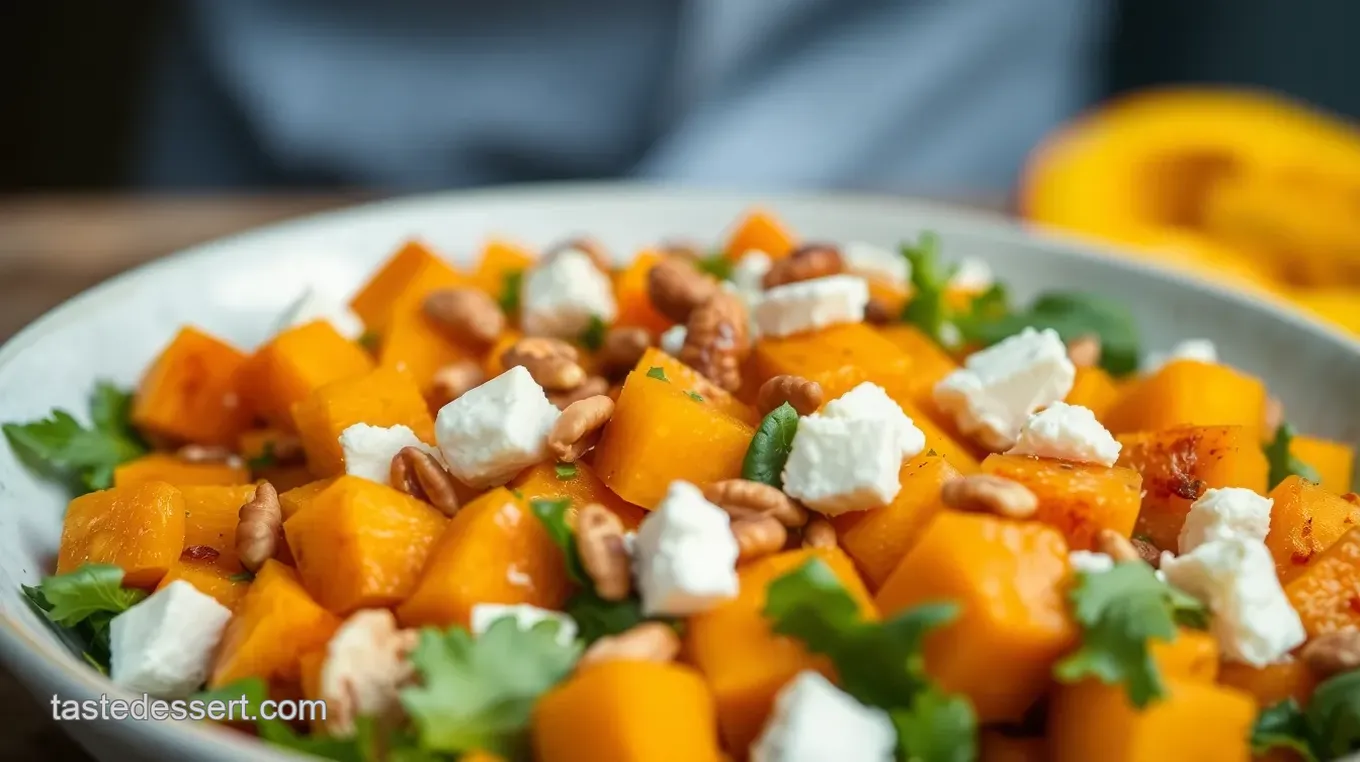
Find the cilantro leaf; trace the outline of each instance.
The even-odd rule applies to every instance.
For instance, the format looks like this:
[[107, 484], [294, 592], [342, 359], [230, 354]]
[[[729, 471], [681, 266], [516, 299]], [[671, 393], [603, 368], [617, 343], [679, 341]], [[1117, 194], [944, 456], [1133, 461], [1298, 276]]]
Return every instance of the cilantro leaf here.
[[530, 509], [543, 525], [549, 536], [562, 552], [565, 560], [567, 573], [570, 580], [578, 585], [589, 586], [590, 580], [583, 567], [577, 548], [573, 531], [567, 521], [567, 515], [571, 505], [571, 500], [566, 498], [556, 499], [535, 498], [530, 501]]
[[296, 732], [289, 723], [278, 718], [266, 719], [261, 715], [260, 705], [269, 698], [267, 685], [261, 677], [247, 677], [222, 686], [197, 693], [189, 699], [200, 702], [204, 706], [214, 701], [230, 706], [234, 717], [254, 716], [257, 731], [260, 738], [272, 744], [308, 755], [340, 762], [366, 762], [377, 758], [373, 722], [368, 718], [360, 718], [356, 723], [356, 734], [354, 738], [344, 739], [318, 735], [306, 735]]
[[663, 381], [670, 382], [666, 375], [663, 368], [658, 366], [653, 366], [646, 372], [646, 376]]
[[1053, 671], [1058, 680], [1069, 684], [1092, 676], [1107, 684], [1122, 682], [1131, 703], [1139, 709], [1163, 695], [1163, 684], [1148, 647], [1150, 639], [1175, 640], [1177, 617], [1188, 617], [1204, 608], [1198, 602], [1161, 581], [1150, 566], [1140, 561], [1117, 563], [1112, 570], [1099, 573], [1078, 573], [1076, 583], [1069, 594], [1074, 617], [1084, 630], [1080, 649], [1061, 660]]
[[500, 294], [498, 300], [501, 310], [508, 316], [513, 316], [519, 311], [523, 271], [518, 269], [512, 269], [503, 273]]
[[248, 570], [243, 570], [229, 576], [227, 580], [234, 582], [252, 582], [256, 575]]
[[696, 269], [720, 280], [730, 280], [733, 267], [733, 263], [723, 251], [717, 251], [694, 262]]
[[590, 320], [586, 328], [582, 333], [580, 337], [580, 343], [587, 349], [591, 351], [598, 351], [603, 345], [608, 326], [598, 315], [591, 315]]
[[511, 616], [496, 621], [475, 640], [467, 630], [456, 626], [443, 633], [429, 627], [421, 631], [420, 640], [410, 657], [421, 683], [403, 690], [400, 699], [412, 720], [421, 746], [428, 751], [451, 753], [482, 750], [517, 759], [525, 751], [531, 710], [540, 696], [569, 675], [582, 651], [578, 641], [565, 645], [558, 642], [559, 622], [548, 620], [522, 630]]
[[569, 480], [575, 478], [578, 472], [577, 466], [573, 463], [558, 463], [555, 467], [555, 473], [558, 480]]
[[989, 346], [1031, 327], [1038, 329], [1052, 328], [1066, 342], [1086, 335], [1097, 335], [1101, 341], [1101, 366], [1114, 375], [1125, 375], [1139, 367], [1140, 340], [1132, 314], [1120, 303], [1088, 293], [1055, 291], [1040, 295], [1027, 309], [988, 317], [975, 317], [960, 326], [966, 339]]
[[1337, 759], [1360, 749], [1360, 670], [1354, 670], [1334, 676], [1319, 684], [1309, 702], [1306, 715], [1313, 739], [1314, 755], [1320, 759]]
[[86, 564], [72, 572], [47, 577], [36, 586], [22, 586], [22, 590], [28, 600], [82, 652], [86, 660], [101, 671], [107, 672], [110, 656], [109, 627], [113, 617], [131, 607], [146, 597], [145, 591], [122, 588], [123, 570], [117, 566]]
[[742, 478], [782, 488], [782, 471], [789, 455], [798, 424], [798, 414], [790, 404], [785, 402], [766, 415], [762, 420], [749, 445], [743, 461]]
[[950, 342], [946, 341], [949, 322], [949, 308], [946, 295], [950, 281], [956, 269], [941, 262], [939, 256], [939, 238], [935, 233], [927, 231], [921, 233], [915, 246], [903, 244], [900, 250], [911, 266], [912, 295], [903, 310], [901, 318], [904, 322], [915, 326], [941, 346], [949, 346]]
[[704, 397], [700, 394], [691, 390], [686, 392], [689, 397], [697, 402], [704, 402]]
[[1282, 422], [1277, 429], [1274, 438], [1263, 448], [1269, 464], [1269, 487], [1272, 489], [1291, 475], [1296, 475], [1315, 484], [1320, 483], [1321, 479], [1316, 469], [1296, 456], [1292, 452], [1292, 442], [1297, 433], [1294, 427], [1286, 422]]
[[971, 762], [977, 759], [976, 714], [967, 699], [961, 696], [947, 694], [933, 687], [919, 694], [910, 709], [893, 710], [890, 715], [898, 736], [900, 749], [904, 752], [900, 758], [905, 762]]
[[567, 602], [563, 609], [577, 622], [579, 637], [587, 646], [604, 637], [619, 634], [645, 621], [639, 600], [635, 595], [620, 601], [608, 601], [598, 596], [593, 590], [583, 589], [574, 594]]
[[1307, 762], [1317, 762], [1317, 757], [1313, 754], [1309, 737], [1310, 731], [1304, 714], [1296, 700], [1290, 698], [1263, 709], [1259, 713], [1252, 729], [1251, 740], [1251, 748], [1254, 756], [1265, 756], [1271, 749], [1282, 748], [1295, 751]]
[[145, 453], [147, 449], [130, 425], [131, 395], [106, 382], [98, 382], [91, 396], [90, 403], [91, 428], [83, 427], [67, 410], [55, 409], [48, 418], [23, 424], [7, 423], [0, 427], [18, 457], [35, 470], [64, 481], [78, 483], [86, 492], [111, 487], [114, 467]]

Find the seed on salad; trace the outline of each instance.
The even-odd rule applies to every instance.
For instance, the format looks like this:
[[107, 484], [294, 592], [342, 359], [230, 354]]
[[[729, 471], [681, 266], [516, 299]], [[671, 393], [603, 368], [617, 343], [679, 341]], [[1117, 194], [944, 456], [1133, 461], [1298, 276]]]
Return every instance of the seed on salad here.
[[547, 444], [550, 451], [560, 462], [573, 463], [586, 453], [598, 440], [603, 428], [613, 414], [615, 402], [607, 395], [596, 395], [571, 403], [561, 412], [548, 437]]
[[257, 571], [266, 561], [275, 556], [279, 545], [282, 528], [282, 513], [276, 489], [267, 481], [260, 481], [251, 499], [240, 508], [235, 536], [236, 549], [241, 565], [249, 571]]
[[823, 518], [813, 518], [803, 529], [802, 542], [803, 548], [830, 548], [837, 547], [838, 541], [835, 529], [831, 522]]
[[649, 300], [659, 313], [677, 323], [686, 323], [693, 311], [720, 290], [717, 282], [697, 269], [692, 262], [676, 257], [666, 257], [649, 269], [647, 286]]
[[1309, 640], [1300, 653], [1301, 657], [1316, 677], [1324, 680], [1335, 675], [1360, 669], [1360, 631], [1348, 630], [1320, 634]]
[[608, 251], [600, 241], [589, 237], [577, 236], [557, 243], [547, 248], [542, 258], [543, 263], [549, 262], [554, 257], [566, 251], [574, 250], [582, 252], [590, 258], [597, 269], [606, 274], [610, 274], [613, 269], [613, 261]]
[[609, 328], [605, 335], [602, 345], [595, 358], [600, 372], [608, 378], [614, 379], [621, 378], [634, 368], [648, 348], [654, 344], [652, 334], [645, 328], [630, 326], [618, 326]]
[[594, 584], [595, 591], [603, 599], [609, 601], [619, 601], [627, 598], [632, 589], [631, 560], [624, 541], [624, 527], [618, 516], [600, 503], [590, 503], [580, 509], [576, 518], [575, 532], [578, 551], [582, 565]]
[[956, 510], [992, 513], [1006, 518], [1023, 519], [1032, 517], [1038, 509], [1038, 497], [1022, 484], [1006, 478], [987, 474], [979, 474], [952, 479], [943, 485], [941, 495], [944, 504]]
[[608, 381], [600, 376], [589, 376], [580, 385], [573, 389], [562, 391], [549, 391], [547, 395], [549, 400], [560, 410], [564, 410], [577, 401], [603, 395], [614, 399], [615, 395], [609, 395], [610, 386]]
[[1121, 533], [1111, 529], [1101, 529], [1097, 535], [1096, 540], [1096, 549], [1100, 552], [1106, 554], [1116, 562], [1122, 562], [1142, 560], [1146, 560], [1142, 554], [1129, 538], [1124, 537]]
[[176, 451], [176, 457], [183, 462], [193, 464], [226, 464], [237, 465], [241, 463], [241, 458], [228, 448], [214, 445], [189, 444], [181, 447]]
[[1074, 339], [1066, 344], [1069, 361], [1076, 367], [1094, 367], [1098, 365], [1101, 359], [1102, 345], [1099, 335], [1093, 334], [1085, 334]]
[[823, 401], [823, 390], [817, 382], [794, 375], [777, 375], [766, 381], [758, 391], [756, 405], [759, 413], [762, 417], [787, 401], [800, 416], [810, 415], [820, 407]]
[[495, 342], [505, 328], [505, 316], [500, 307], [490, 296], [480, 289], [468, 287], [433, 290], [423, 301], [424, 314], [438, 330], [453, 340], [482, 347], [488, 346]]
[[752, 516], [765, 515], [772, 517], [788, 528], [799, 528], [808, 522], [808, 511], [777, 488], [760, 482], [742, 479], [728, 479], [710, 483], [703, 490], [705, 498], [721, 508], [735, 520]]
[[840, 274], [844, 271], [843, 259], [837, 247], [829, 244], [815, 243], [802, 246], [783, 258], [774, 262], [763, 278], [763, 288], [768, 289], [782, 285]]
[[686, 324], [686, 335], [678, 359], [726, 391], [735, 392], [741, 385], [741, 366], [750, 354], [749, 320], [746, 308], [739, 298], [726, 292], [717, 291], [691, 313]]
[[432, 378], [431, 393], [435, 403], [440, 407], [458, 398], [486, 381], [486, 374], [481, 364], [470, 360], [462, 360], [443, 367], [436, 371]]
[[527, 337], [518, 340], [501, 355], [501, 363], [507, 369], [517, 366], [524, 366], [536, 382], [546, 391], [563, 391], [577, 388], [586, 380], [586, 373], [579, 363], [579, 354], [576, 348], [567, 342], [559, 339], [546, 337]]
[[390, 466], [389, 479], [392, 487], [406, 494], [429, 503], [450, 518], [461, 509], [454, 478], [433, 454], [413, 446], [403, 447], [394, 457]]
[[773, 516], [761, 515], [734, 520], [731, 525], [731, 530], [737, 542], [739, 552], [738, 561], [747, 561], [763, 557], [780, 551], [788, 540], [788, 529]]
[[671, 662], [678, 657], [681, 647], [681, 641], [674, 628], [665, 623], [652, 621], [639, 624], [621, 633], [599, 639], [586, 650], [577, 663], [577, 670], [610, 661], [638, 661]]

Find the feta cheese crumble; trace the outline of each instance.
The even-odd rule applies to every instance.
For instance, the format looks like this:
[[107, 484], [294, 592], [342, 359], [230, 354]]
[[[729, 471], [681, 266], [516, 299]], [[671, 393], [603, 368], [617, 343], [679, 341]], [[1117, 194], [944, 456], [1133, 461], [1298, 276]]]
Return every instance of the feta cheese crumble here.
[[687, 329], [685, 325], [676, 325], [667, 329], [660, 335], [659, 344], [661, 350], [672, 357], [677, 357], [684, 345], [687, 335]]
[[964, 366], [945, 377], [934, 387], [934, 399], [942, 411], [953, 418], [962, 432], [978, 438], [981, 443], [998, 452], [1006, 450], [1014, 445], [1023, 425], [1034, 412], [1064, 399], [1070, 391], [1075, 379], [1075, 368], [1068, 358], [1065, 345], [1055, 330], [1049, 329], [1039, 331], [1028, 327], [1019, 333], [969, 356]]
[[145, 599], [113, 618], [109, 626], [111, 657], [110, 676], [114, 683], [134, 691], [164, 698], [179, 698], [195, 692], [205, 681], [224, 628], [231, 617], [231, 611], [184, 580], [175, 580]]
[[903, 445], [900, 432], [880, 421], [840, 418], [812, 415], [800, 419], [782, 475], [784, 492], [790, 496], [805, 503], [811, 509], [828, 516], [882, 507], [893, 501], [900, 489], [899, 473], [902, 461]]
[[863, 705], [815, 671], [803, 670], [783, 687], [775, 698], [773, 710], [761, 734], [749, 749], [751, 762], [890, 762], [896, 757], [897, 733], [884, 710]]
[[904, 412], [898, 403], [891, 399], [882, 387], [871, 382], [864, 382], [825, 405], [820, 415], [827, 418], [854, 419], [876, 422], [893, 430], [901, 451], [901, 460], [913, 458], [925, 449], [925, 435]]
[[1115, 438], [1096, 418], [1093, 412], [1085, 407], [1056, 402], [1045, 409], [1032, 415], [1021, 428], [1015, 444], [1006, 454], [1024, 455], [1111, 466], [1117, 461], [1122, 446]]
[[1269, 532], [1273, 500], [1262, 496], [1247, 488], [1227, 487], [1207, 489], [1190, 507], [1178, 538], [1179, 553], [1185, 554], [1208, 542], [1236, 537], [1264, 542]]
[[608, 324], [616, 318], [617, 310], [612, 283], [608, 275], [602, 272], [586, 252], [572, 248], [559, 252], [548, 261], [524, 273], [521, 289], [521, 324], [526, 335], [576, 339], [588, 328], [593, 318], [598, 318]]
[[294, 327], [319, 320], [327, 321], [341, 336], [352, 341], [359, 339], [366, 329], [361, 318], [351, 310], [344, 300], [323, 294], [309, 287], [284, 311], [277, 324], [275, 333]]
[[1069, 565], [1073, 572], [1079, 572], [1089, 574], [1103, 573], [1113, 569], [1115, 564], [1112, 557], [1104, 553], [1082, 550], [1077, 550], [1069, 552]]
[[519, 630], [529, 630], [542, 621], [558, 621], [559, 627], [556, 638], [557, 642], [563, 645], [569, 645], [576, 637], [578, 630], [575, 620], [567, 614], [527, 604], [510, 604], [477, 603], [472, 608], [470, 614], [471, 631], [475, 635], [481, 635], [496, 621], [506, 617], [514, 617]]
[[547, 459], [546, 440], [560, 413], [525, 367], [517, 366], [464, 394], [443, 407], [436, 418], [436, 436], [439, 448], [451, 473], [465, 484], [475, 487], [492, 487], [504, 484], [524, 468]]
[[671, 483], [667, 493], [656, 508], [641, 522], [634, 543], [634, 568], [645, 616], [687, 616], [703, 612], [738, 594], [738, 580], [735, 568], [739, 549], [731, 530], [728, 514], [704, 498], [699, 488], [685, 481], [678, 480]]
[[442, 459], [437, 448], [421, 442], [409, 427], [402, 425], [380, 427], [359, 423], [346, 428], [338, 438], [342, 449], [346, 474], [361, 477], [382, 484], [390, 486], [391, 463], [398, 452], [406, 447], [415, 447]]
[[850, 275], [833, 275], [774, 287], [765, 292], [755, 311], [755, 321], [763, 336], [782, 337], [839, 324], [862, 322], [869, 298], [868, 283], [862, 278]]
[[862, 242], [849, 242], [840, 248], [843, 263], [849, 273], [904, 288], [908, 285], [911, 273], [909, 260], [897, 251]]
[[730, 280], [738, 292], [744, 296], [750, 294], [760, 295], [763, 290], [763, 279], [772, 266], [772, 259], [765, 252], [758, 250], [748, 250], [734, 263], [730, 275]]
[[1211, 340], [1199, 338], [1193, 338], [1180, 341], [1167, 352], [1154, 352], [1149, 354], [1143, 362], [1142, 369], [1143, 373], [1153, 373], [1168, 363], [1174, 360], [1192, 360], [1211, 364], [1219, 362], [1216, 346]]

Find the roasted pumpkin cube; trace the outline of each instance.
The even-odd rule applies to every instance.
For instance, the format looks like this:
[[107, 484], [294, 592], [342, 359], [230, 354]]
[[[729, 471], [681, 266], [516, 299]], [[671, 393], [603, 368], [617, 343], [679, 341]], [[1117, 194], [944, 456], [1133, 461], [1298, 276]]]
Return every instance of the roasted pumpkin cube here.
[[208, 686], [213, 689], [247, 677], [259, 677], [268, 681], [293, 681], [300, 677], [300, 659], [303, 654], [323, 648], [340, 624], [340, 619], [313, 600], [302, 586], [294, 570], [272, 559], [265, 562], [251, 583], [245, 595], [237, 604], [234, 615], [226, 627], [213, 664]]
[[186, 581], [201, 592], [212, 597], [229, 609], [234, 610], [247, 591], [250, 583], [248, 576], [241, 573], [238, 562], [235, 571], [228, 570], [220, 558], [196, 559], [181, 555], [156, 587], [157, 591], [177, 580]]
[[1172, 641], [1150, 640], [1148, 650], [1162, 677], [1209, 683], [1213, 683], [1219, 674], [1220, 666], [1220, 650], [1216, 639], [1209, 632], [1179, 627], [1176, 636]]
[[1131, 385], [1110, 409], [1106, 417], [1108, 429], [1117, 434], [1145, 431], [1157, 431], [1186, 426], [1241, 426], [1249, 430], [1259, 443], [1264, 417], [1266, 390], [1264, 384], [1258, 379], [1226, 365], [1188, 360], [1173, 360], [1150, 376]]
[[250, 424], [252, 413], [236, 388], [237, 376], [247, 359], [242, 352], [219, 339], [192, 327], [181, 330], [145, 373], [137, 391], [131, 414], [132, 423], [142, 430], [179, 442], [218, 445], [235, 445], [236, 436]]
[[826, 400], [836, 398], [863, 382], [871, 381], [881, 386], [896, 400], [912, 401], [916, 382], [912, 358], [873, 328], [864, 323], [849, 323], [786, 337], [763, 337], [755, 346], [751, 362], [754, 385], [758, 386], [776, 375], [797, 375], [820, 383]]
[[740, 476], [744, 457], [754, 432], [750, 425], [696, 400], [673, 383], [633, 371], [626, 380], [612, 416], [594, 452], [594, 464], [597, 475], [617, 494], [626, 501], [649, 510], [656, 506], [673, 480], [682, 479], [702, 486], [715, 481]]
[[658, 367], [665, 379], [691, 396], [698, 395], [699, 401], [742, 421], [755, 425], [759, 423], [759, 417], [751, 407], [735, 398], [732, 394], [714, 384], [697, 371], [655, 347], [648, 347], [633, 369], [644, 375]]
[[1178, 552], [1178, 536], [1191, 504], [1209, 488], [1244, 487], [1265, 495], [1268, 465], [1254, 430], [1241, 426], [1179, 427], [1162, 431], [1121, 435], [1118, 439], [1123, 445], [1117, 465], [1135, 469], [1142, 474], [1144, 495], [1134, 534], [1143, 535], [1160, 549]]
[[336, 476], [344, 472], [345, 466], [339, 436], [350, 426], [361, 423], [382, 427], [404, 425], [411, 429], [421, 441], [434, 444], [434, 424], [428, 407], [418, 388], [408, 375], [387, 368], [380, 368], [369, 373], [332, 383], [318, 389], [293, 408], [294, 423], [302, 441], [310, 469], [318, 477]]
[[1110, 410], [1121, 395], [1119, 385], [1108, 372], [1098, 366], [1077, 367], [1073, 385], [1065, 400], [1069, 404], [1089, 408], [1102, 423], [1106, 421]]
[[1349, 531], [1322, 553], [1314, 557], [1300, 573], [1295, 573], [1292, 580], [1285, 585], [1285, 591], [1291, 603], [1299, 614], [1309, 638], [1328, 632], [1360, 629], [1360, 527]]
[[240, 373], [239, 386], [242, 394], [257, 412], [276, 427], [292, 430], [291, 408], [319, 388], [335, 381], [360, 375], [372, 370], [373, 360], [361, 347], [341, 336], [328, 321], [314, 321], [284, 331], [258, 349], [246, 362]]
[[285, 521], [313, 503], [317, 497], [335, 482], [337, 478], [333, 477], [313, 481], [278, 494], [282, 514]]
[[1302, 706], [1306, 706], [1318, 682], [1315, 672], [1301, 659], [1288, 657], [1284, 660], [1259, 667], [1237, 662], [1224, 662], [1219, 671], [1218, 682], [1250, 694], [1262, 709], [1291, 698], [1295, 699]]
[[774, 634], [764, 613], [767, 588], [772, 582], [815, 559], [825, 561], [860, 607], [860, 614], [867, 620], [877, 619], [875, 609], [849, 558], [836, 549], [807, 549], [784, 552], [749, 563], [739, 569], [739, 596], [689, 619], [685, 634], [685, 653], [705, 676], [717, 704], [720, 731], [728, 749], [747, 749], [759, 733], [771, 711], [776, 694], [789, 680], [805, 669], [814, 669], [829, 677], [833, 671], [828, 659], [809, 653], [799, 641]]
[[467, 280], [448, 263], [420, 241], [413, 240], [406, 243], [372, 276], [351, 301], [350, 307], [363, 321], [368, 331], [385, 336], [394, 305], [403, 295], [414, 289], [428, 290], [464, 284]]
[[396, 610], [404, 626], [469, 626], [471, 608], [478, 603], [526, 604], [560, 610], [571, 590], [563, 556], [530, 508], [505, 488], [493, 489], [462, 508], [448, 524], [431, 550], [414, 592]]
[[501, 360], [502, 356], [506, 351], [523, 337], [519, 331], [507, 329], [502, 334], [482, 358], [482, 366], [486, 378], [491, 379], [500, 375], [508, 369]]
[[885, 581], [905, 555], [920, 538], [930, 522], [943, 507], [941, 492], [944, 483], [961, 474], [942, 456], [923, 453], [904, 463], [899, 473], [900, 490], [896, 498], [885, 507], [855, 514], [859, 520], [849, 523], [840, 533], [840, 544], [862, 573], [870, 587], [875, 589]]
[[1289, 476], [1268, 494], [1273, 501], [1270, 520], [1270, 531], [1265, 541], [1273, 556], [1281, 583], [1287, 583], [1301, 573], [1313, 558], [1324, 551], [1351, 529], [1360, 525], [1360, 505], [1349, 502], [1298, 476]]
[[729, 258], [738, 259], [747, 252], [752, 250], [761, 251], [776, 259], [785, 257], [797, 247], [798, 241], [795, 235], [774, 215], [762, 209], [752, 209], [736, 224], [728, 240], [724, 250]]
[[412, 299], [403, 297], [393, 307], [379, 353], [379, 366], [406, 374], [411, 378], [424, 396], [434, 404], [439, 404], [433, 392], [433, 382], [437, 372], [444, 367], [462, 361], [478, 361], [481, 355], [477, 348], [452, 341], [427, 318], [423, 310], [423, 297]]
[[1291, 454], [1314, 468], [1321, 479], [1320, 486], [1324, 489], [1338, 495], [1344, 494], [1351, 491], [1354, 466], [1354, 447], [1345, 443], [1308, 436], [1294, 436], [1290, 449]]
[[114, 487], [125, 487], [155, 481], [163, 482], [176, 486], [199, 485], [237, 485], [249, 483], [250, 474], [244, 463], [236, 462], [212, 463], [192, 463], [169, 453], [151, 453], [117, 466], [114, 470]]
[[531, 467], [522, 472], [507, 485], [525, 501], [537, 499], [568, 499], [572, 503], [569, 510], [572, 514], [591, 502], [602, 504], [621, 519], [627, 529], [636, 529], [646, 515], [646, 511], [621, 499], [602, 482], [591, 467], [582, 460], [563, 468], [553, 463], [542, 463]]
[[932, 339], [913, 324], [892, 324], [878, 329], [879, 333], [903, 351], [911, 360], [911, 374], [912, 398], [916, 404], [922, 406], [933, 402], [933, 387], [946, 376], [959, 368], [958, 363]]
[[1039, 507], [1035, 518], [1059, 530], [1072, 550], [1095, 550], [1099, 532], [1108, 528], [1126, 537], [1131, 536], [1140, 511], [1142, 476], [1133, 469], [1117, 466], [1113, 467], [1015, 455], [993, 454], [983, 461], [982, 471], [1015, 481], [1027, 487], [1038, 497]]
[[617, 309], [616, 325], [644, 327], [654, 335], [658, 335], [672, 325], [671, 321], [659, 312], [651, 302], [648, 285], [650, 269], [664, 257], [659, 251], [647, 250], [641, 252], [623, 269], [616, 275], [614, 284]]
[[1065, 595], [1068, 582], [1067, 546], [1060, 532], [1042, 523], [1010, 521], [987, 515], [960, 513], [942, 510], [878, 591], [875, 601], [884, 617], [923, 603], [953, 600], [962, 606], [958, 618], [928, 635], [925, 645], [925, 667], [944, 689], [969, 696], [982, 722], [1018, 721], [1046, 689], [1053, 664], [1075, 643], [1078, 629], [1070, 617]]
[[387, 486], [358, 477], [344, 475], [314, 499], [313, 503], [287, 520], [283, 527], [303, 584], [316, 601], [334, 613], [344, 615], [361, 608], [390, 607], [404, 600], [414, 589], [431, 548], [444, 529], [447, 519], [432, 506]]
[[[517, 280], [513, 277], [535, 265], [535, 257], [527, 248], [507, 240], [493, 239], [487, 242], [482, 250], [477, 266], [471, 276], [471, 282], [477, 287], [499, 302], [503, 302], [508, 289], [517, 287]], [[515, 294], [516, 301], [519, 295]]]
[[67, 507], [59, 548], [56, 573], [63, 574], [74, 571], [84, 564], [112, 564], [124, 569], [124, 586], [152, 589], [181, 555], [185, 536], [185, 499], [180, 490], [164, 482], [151, 482], [90, 493], [76, 498]]
[[254, 485], [238, 486], [188, 486], [180, 488], [185, 504], [185, 524], [184, 553], [191, 557], [209, 556], [230, 573], [241, 572], [235, 544], [235, 535], [241, 507], [253, 497], [256, 489]]

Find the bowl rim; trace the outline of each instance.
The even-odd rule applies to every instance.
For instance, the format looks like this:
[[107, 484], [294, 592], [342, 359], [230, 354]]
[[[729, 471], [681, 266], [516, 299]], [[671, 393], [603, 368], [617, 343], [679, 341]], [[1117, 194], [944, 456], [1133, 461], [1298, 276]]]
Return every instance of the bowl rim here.
[[[1006, 213], [973, 209], [945, 202], [875, 193], [714, 188], [631, 182], [551, 182], [397, 196], [306, 214], [205, 241], [139, 264], [74, 295], [22, 328], [0, 347], [0, 369], [57, 329], [107, 305], [142, 279], [164, 270], [210, 260], [223, 251], [267, 243], [271, 239], [357, 223], [378, 217], [465, 205], [538, 204], [589, 197], [601, 205], [642, 199], [657, 204], [692, 202], [728, 203], [777, 210], [784, 204], [818, 205], [833, 208], [877, 208], [884, 213], [909, 212], [938, 222], [940, 228], [967, 229], [974, 236], [1000, 242], [1025, 239], [1066, 257], [1098, 260], [1113, 270], [1145, 274], [1193, 291], [1209, 293], [1246, 309], [1260, 311], [1326, 343], [1336, 351], [1360, 355], [1360, 340], [1280, 300], [1269, 299], [1121, 253], [1123, 247], [1015, 218]], [[0, 655], [32, 695], [51, 685], [63, 699], [87, 700], [122, 693], [120, 688], [73, 656], [32, 638], [25, 625], [8, 615], [0, 614]], [[293, 754], [213, 723], [186, 721], [134, 722], [141, 730], [114, 730], [114, 735], [139, 736], [154, 744], [197, 751], [209, 759], [263, 754], [265, 759], [297, 759]]]

